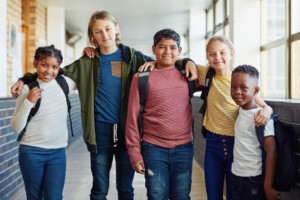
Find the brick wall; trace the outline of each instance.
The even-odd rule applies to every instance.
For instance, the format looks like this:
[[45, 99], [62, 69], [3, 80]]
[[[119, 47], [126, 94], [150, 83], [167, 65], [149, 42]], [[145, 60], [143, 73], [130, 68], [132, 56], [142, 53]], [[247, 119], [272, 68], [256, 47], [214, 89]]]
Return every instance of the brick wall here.
[[[11, 130], [10, 121], [12, 115], [15, 107], [15, 99], [11, 98], [2, 98], [0, 101], [0, 200], [8, 200], [23, 186], [23, 182], [18, 163], [18, 143], [16, 140], [16, 134]], [[71, 105], [72, 103], [71, 115], [74, 137], [71, 136], [69, 119], [68, 121], [69, 131], [69, 146], [76, 139], [81, 136], [82, 132], [80, 112], [80, 104], [79, 99], [77, 94], [71, 94], [70, 97]]]
[[[201, 133], [202, 120], [202, 116], [199, 114], [199, 110], [203, 102], [199, 97], [192, 97], [192, 101], [194, 116], [194, 127], [195, 149], [195, 159], [200, 166], [204, 169], [204, 162], [205, 140]], [[295, 103], [291, 102], [268, 101], [267, 100], [267, 104], [273, 108], [274, 113], [277, 113], [281, 119], [286, 121], [293, 122], [300, 125], [300, 102]], [[294, 190], [288, 193], [281, 193], [282, 199], [289, 200], [299, 200], [300, 196], [300, 130], [297, 134], [297, 145], [298, 149], [296, 151], [296, 156], [299, 167], [297, 177], [297, 182]]]

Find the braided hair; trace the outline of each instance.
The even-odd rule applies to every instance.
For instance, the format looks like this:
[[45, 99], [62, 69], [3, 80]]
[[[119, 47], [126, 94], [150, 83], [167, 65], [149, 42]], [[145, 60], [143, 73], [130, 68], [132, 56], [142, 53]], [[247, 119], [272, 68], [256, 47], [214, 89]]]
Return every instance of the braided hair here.
[[39, 61], [47, 57], [55, 57], [57, 60], [59, 64], [61, 64], [63, 60], [63, 57], [61, 51], [55, 48], [55, 47], [53, 44], [49, 46], [39, 47], [37, 48], [35, 52], [34, 59], [35, 61]]

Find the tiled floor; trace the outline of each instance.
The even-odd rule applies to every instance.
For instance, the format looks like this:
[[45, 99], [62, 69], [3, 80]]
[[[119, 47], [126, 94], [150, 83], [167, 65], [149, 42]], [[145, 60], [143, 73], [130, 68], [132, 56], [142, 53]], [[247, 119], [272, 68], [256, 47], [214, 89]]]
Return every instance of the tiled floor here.
[[[68, 148], [67, 153], [67, 172], [64, 191], [64, 200], [89, 200], [89, 194], [92, 182], [92, 178], [90, 170], [90, 163], [89, 154], [84, 143], [81, 138], [77, 140]], [[203, 172], [202, 168], [200, 168], [198, 164], [194, 163], [193, 170], [193, 179], [191, 197], [192, 200], [206, 200], [205, 186]], [[136, 174], [134, 179], [135, 197], [136, 200], [146, 200], [146, 190], [144, 184], [144, 179], [143, 175]], [[111, 173], [111, 181], [109, 193], [107, 200], [117, 200], [117, 195], [115, 187], [115, 171], [113, 167]], [[20, 192], [15, 195], [16, 196], [10, 200], [25, 200], [26, 196], [23, 188]]]

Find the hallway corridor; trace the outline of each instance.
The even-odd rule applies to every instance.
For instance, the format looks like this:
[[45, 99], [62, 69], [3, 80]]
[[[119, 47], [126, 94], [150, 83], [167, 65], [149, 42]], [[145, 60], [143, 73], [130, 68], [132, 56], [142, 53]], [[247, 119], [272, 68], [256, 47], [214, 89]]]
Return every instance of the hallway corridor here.
[[[64, 192], [63, 196], [65, 200], [89, 200], [89, 194], [92, 183], [92, 178], [90, 170], [90, 163], [89, 154], [83, 141], [81, 136], [79, 140], [78, 138], [67, 150], [67, 171]], [[193, 179], [191, 197], [192, 200], [206, 200], [205, 186], [203, 172], [202, 168], [194, 161], [193, 172]], [[146, 190], [144, 184], [144, 176], [139, 174], [135, 174], [134, 182], [135, 194], [135, 200], [146, 200]], [[109, 194], [107, 198], [109, 200], [117, 200], [117, 195], [115, 187], [115, 175], [114, 162], [113, 164], [111, 174], [111, 180]], [[26, 195], [24, 189], [23, 189], [10, 200], [26, 200]]]

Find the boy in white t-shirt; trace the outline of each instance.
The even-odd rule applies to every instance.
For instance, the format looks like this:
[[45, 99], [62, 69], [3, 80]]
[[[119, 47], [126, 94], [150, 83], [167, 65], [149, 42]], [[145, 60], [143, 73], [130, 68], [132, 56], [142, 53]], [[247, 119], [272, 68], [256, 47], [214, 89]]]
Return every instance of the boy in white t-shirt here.
[[272, 186], [275, 171], [276, 155], [276, 145], [274, 135], [274, 131], [273, 120], [271, 120], [265, 125], [264, 142], [264, 148], [266, 152], [266, 165], [265, 176], [262, 175], [262, 153], [259, 142], [256, 135], [254, 120], [254, 114], [261, 109], [256, 103], [254, 97], [259, 91], [258, 83], [259, 73], [255, 67], [248, 65], [241, 65], [234, 69], [232, 73], [231, 86], [231, 95], [236, 104], [240, 106], [239, 113], [235, 123], [235, 132], [234, 155], [232, 167], [232, 183], [233, 200], [239, 200], [252, 199], [261, 200], [266, 199], [270, 200], [280, 199], [280, 197]]

